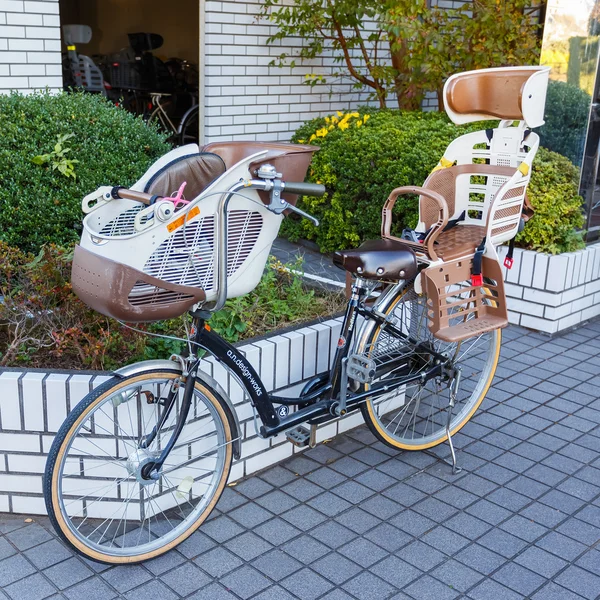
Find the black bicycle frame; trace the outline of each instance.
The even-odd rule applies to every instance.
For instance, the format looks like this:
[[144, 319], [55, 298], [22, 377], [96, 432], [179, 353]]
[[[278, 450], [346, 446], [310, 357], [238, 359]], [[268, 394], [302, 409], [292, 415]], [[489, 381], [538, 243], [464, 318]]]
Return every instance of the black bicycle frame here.
[[[418, 346], [416, 342], [392, 324], [385, 321], [384, 316], [371, 309], [365, 307], [363, 301], [367, 293], [366, 289], [354, 284], [344, 318], [331, 372], [317, 375], [317, 383], [305, 394], [298, 398], [281, 397], [268, 392], [256, 371], [240, 351], [210, 329], [206, 322], [211, 313], [202, 311], [192, 312], [193, 324], [190, 342], [196, 353], [204, 350], [217, 359], [237, 379], [249, 396], [252, 405], [261, 421], [260, 434], [264, 437], [270, 437], [307, 422], [321, 422], [338, 418], [335, 408], [339, 403], [341, 366], [351, 349], [358, 315], [375, 321], [399, 338]], [[346, 411], [353, 410], [369, 398], [373, 398], [399, 386], [417, 382], [423, 383], [432, 378], [444, 375], [447, 359], [431, 349], [426, 350], [435, 359], [429, 368], [415, 373], [388, 378], [383, 382], [371, 385], [369, 389], [359, 393], [350, 394], [346, 399]], [[189, 376], [186, 380], [183, 398], [174, 433], [158, 459], [146, 466], [144, 476], [149, 478], [161, 468], [185, 423], [190, 406], [197, 372], [200, 367], [200, 357], [195, 357], [189, 366]], [[288, 416], [280, 417], [275, 408], [276, 404], [297, 406], [298, 410]], [[168, 416], [177, 393], [171, 393], [167, 400], [164, 415]]]

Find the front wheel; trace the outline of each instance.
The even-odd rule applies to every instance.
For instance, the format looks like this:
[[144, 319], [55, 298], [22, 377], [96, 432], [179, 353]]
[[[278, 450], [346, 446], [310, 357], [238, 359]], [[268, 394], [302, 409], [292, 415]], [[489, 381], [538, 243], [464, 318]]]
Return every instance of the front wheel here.
[[[414, 285], [410, 283], [380, 308], [397, 328], [410, 338], [411, 343], [393, 335], [383, 327], [375, 327], [358, 340], [357, 351], [366, 355], [376, 363], [375, 384], [400, 375], [412, 375], [425, 371], [431, 358], [425, 349], [429, 348], [448, 357], [454, 366], [461, 369], [461, 379], [450, 425], [451, 435], [455, 434], [468, 422], [482, 402], [492, 382], [498, 362], [501, 344], [501, 330], [496, 330], [456, 343], [447, 343], [436, 339], [427, 328], [426, 297], [415, 292]], [[447, 439], [446, 428], [449, 399], [449, 382], [439, 378], [392, 388], [390, 392], [368, 400], [360, 406], [365, 422], [378, 439], [390, 447], [405, 450], [423, 450], [439, 445]], [[394, 369], [385, 368], [393, 361]], [[414, 351], [417, 343], [421, 351]]]
[[176, 370], [163, 369], [149, 371], [123, 378], [113, 378], [92, 391], [76, 406], [58, 432], [50, 451], [44, 476], [44, 492], [49, 517], [62, 539], [77, 552], [93, 560], [111, 564], [135, 563], [159, 556], [176, 546], [192, 534], [211, 513], [226, 484], [232, 460], [232, 433], [222, 400], [216, 391], [197, 380], [188, 414], [182, 430], [157, 479], [145, 479], [144, 466], [159, 456], [173, 434], [182, 402], [184, 387], [181, 374]]

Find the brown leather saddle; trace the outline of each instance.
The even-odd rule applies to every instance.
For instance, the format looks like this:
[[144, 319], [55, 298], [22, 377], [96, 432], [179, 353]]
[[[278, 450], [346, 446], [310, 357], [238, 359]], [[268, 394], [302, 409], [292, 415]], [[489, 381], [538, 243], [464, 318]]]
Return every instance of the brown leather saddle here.
[[388, 239], [378, 239], [364, 242], [359, 248], [334, 252], [333, 261], [335, 265], [346, 270], [359, 277], [370, 279], [379, 279], [396, 281], [402, 279], [412, 279], [417, 273], [417, 261], [414, 251], [405, 244], [396, 240]]

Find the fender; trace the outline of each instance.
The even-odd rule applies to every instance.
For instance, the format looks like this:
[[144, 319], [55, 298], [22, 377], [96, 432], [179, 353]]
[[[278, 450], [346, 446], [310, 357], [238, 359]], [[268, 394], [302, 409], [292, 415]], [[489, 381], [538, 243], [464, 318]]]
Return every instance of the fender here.
[[[208, 387], [213, 388], [225, 405], [224, 407], [233, 435], [233, 440], [232, 444], [234, 457], [237, 461], [241, 455], [241, 451], [242, 437], [240, 424], [236, 411], [232, 402], [218, 382], [205, 372], [198, 370], [196, 379], [202, 382]], [[171, 370], [182, 372], [181, 365], [177, 362], [169, 360], [148, 360], [125, 366], [111, 373], [117, 377], [123, 378], [139, 374], [145, 371], [162, 369]]]

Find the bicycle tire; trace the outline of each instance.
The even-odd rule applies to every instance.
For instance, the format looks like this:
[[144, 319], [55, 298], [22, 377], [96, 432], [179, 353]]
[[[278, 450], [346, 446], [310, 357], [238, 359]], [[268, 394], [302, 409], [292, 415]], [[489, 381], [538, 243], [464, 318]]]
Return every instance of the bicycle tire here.
[[[43, 479], [43, 487], [47, 511], [52, 524], [62, 540], [72, 549], [79, 554], [97, 562], [108, 564], [132, 564], [157, 557], [167, 552], [188, 538], [208, 517], [214, 508], [222, 493], [229, 475], [232, 461], [232, 433], [225, 407], [225, 400], [221, 399], [218, 392], [200, 381], [196, 381], [194, 396], [201, 396], [212, 408], [211, 415], [216, 415], [224, 436], [222, 469], [202, 510], [195, 516], [193, 510], [189, 512], [190, 520], [177, 535], [171, 534], [172, 538], [163, 544], [153, 541], [148, 548], [142, 545], [143, 551], [128, 553], [122, 550], [101, 551], [97, 544], [85, 541], [67, 521], [65, 505], [61, 500], [62, 483], [67, 479], [60, 479], [66, 460], [67, 452], [87, 417], [95, 414], [95, 409], [110, 401], [130, 386], [158, 379], [173, 380], [181, 376], [178, 370], [152, 369], [147, 371], [123, 378], [115, 377], [104, 383], [84, 397], [71, 412], [59, 430], [50, 450]], [[148, 519], [149, 539], [151, 534], [151, 526], [152, 515]], [[129, 485], [135, 490], [136, 484], [135, 478]], [[130, 534], [123, 527], [123, 539]], [[140, 531], [144, 530], [145, 516]], [[119, 453], [117, 441], [116, 452]]]
[[[388, 403], [389, 411], [385, 413], [385, 408], [378, 409], [378, 405], [384, 402], [380, 399], [369, 399], [361, 405], [362, 415], [371, 432], [382, 442], [390, 447], [401, 450], [419, 451], [434, 447], [447, 440], [445, 425], [445, 410], [448, 404], [447, 400], [435, 407], [435, 416], [431, 420], [431, 431], [427, 434], [428, 420], [423, 427], [423, 415], [419, 413], [425, 405], [422, 390], [430, 383], [428, 382], [418, 390], [419, 396], [411, 391], [416, 385], [396, 389], [397, 395]], [[471, 394], [457, 403], [456, 413], [451, 420], [450, 431], [451, 435], [457, 434], [472, 417], [481, 404], [487, 393], [494, 377], [499, 358], [501, 343], [501, 330], [496, 330], [471, 339], [477, 340], [487, 336], [481, 345], [487, 348], [487, 356], [483, 367], [475, 383], [471, 381], [469, 385], [473, 387]], [[422, 338], [430, 341], [434, 339], [427, 329], [424, 307], [425, 297], [415, 293], [413, 283], [409, 283], [394, 297], [383, 311], [387, 316], [392, 315], [401, 304], [420, 302], [421, 314], [425, 320], [421, 330]], [[384, 330], [380, 325], [370, 329], [366, 328], [356, 344], [357, 351], [371, 357], [376, 355], [375, 347]], [[401, 417], [392, 433], [387, 426], [393, 423], [399, 413], [409, 414], [410, 406], [414, 399], [414, 413], [409, 419], [404, 435], [398, 433], [399, 425], [405, 417]], [[417, 422], [420, 426], [422, 435], [420, 439], [414, 435]], [[469, 348], [475, 348], [476, 341], [465, 340], [469, 345], [464, 352], [465, 356]], [[427, 414], [427, 420], [434, 411], [432, 397], [431, 403], [432, 407]], [[460, 353], [461, 341], [454, 351]], [[469, 374], [469, 379], [463, 378], [463, 385], [473, 377]], [[413, 423], [413, 432], [409, 433], [411, 419]], [[437, 341], [439, 352], [442, 342]], [[404, 402], [399, 408], [395, 408], [400, 402]], [[398, 394], [404, 394], [404, 398], [399, 398]], [[453, 345], [447, 345], [446, 352]], [[369, 389], [366, 384], [363, 389]], [[389, 394], [382, 397], [388, 398]]]

